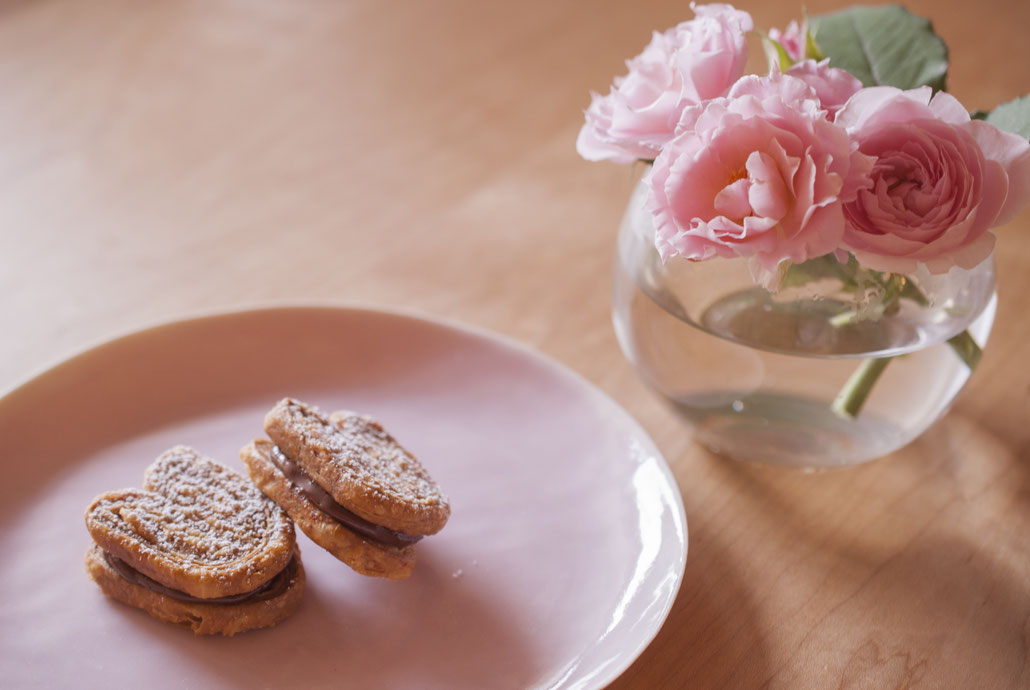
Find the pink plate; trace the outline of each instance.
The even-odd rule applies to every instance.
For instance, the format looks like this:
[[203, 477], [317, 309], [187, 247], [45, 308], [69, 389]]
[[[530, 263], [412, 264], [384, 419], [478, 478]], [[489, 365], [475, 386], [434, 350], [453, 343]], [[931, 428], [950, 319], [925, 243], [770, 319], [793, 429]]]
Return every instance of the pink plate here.
[[[0, 436], [5, 472], [0, 483], [0, 664], [7, 687], [213, 687], [596, 687], [616, 678], [653, 638], [668, 613], [682, 578], [687, 548], [686, 520], [677, 486], [657, 448], [627, 413], [582, 379], [536, 353], [484, 333], [404, 315], [357, 309], [306, 307], [250, 311], [177, 322], [122, 337], [70, 359], [0, 398]], [[260, 434], [264, 411], [286, 394], [329, 409], [347, 408], [375, 415], [421, 460], [451, 499], [453, 514], [444, 531], [421, 542], [415, 573], [404, 582], [361, 577], [298, 533], [309, 583], [298, 613], [277, 627], [228, 638], [202, 638], [105, 598], [84, 572], [83, 557], [90, 541], [82, 513], [96, 493], [141, 484], [143, 469], [163, 450], [181, 442], [242, 472], [237, 451]]]

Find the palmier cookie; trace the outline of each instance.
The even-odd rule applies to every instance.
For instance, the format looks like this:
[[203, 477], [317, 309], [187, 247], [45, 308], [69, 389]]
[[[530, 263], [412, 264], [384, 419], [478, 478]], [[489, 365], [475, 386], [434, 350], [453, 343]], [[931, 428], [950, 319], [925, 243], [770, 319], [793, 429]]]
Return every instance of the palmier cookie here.
[[241, 456], [256, 485], [280, 505], [312, 540], [361, 574], [401, 580], [410, 575], [415, 563], [414, 543], [441, 530], [451, 513], [448, 501], [420, 463], [374, 420], [350, 413], [337, 413], [328, 417], [312, 406], [288, 398], [279, 402], [265, 417], [264, 428], [271, 440], [256, 440], [241, 449]]
[[284, 620], [297, 609], [304, 591], [305, 575], [296, 544], [294, 528], [287, 515], [244, 477], [182, 445], [164, 452], [145, 472], [143, 490], [127, 489], [101, 494], [90, 504], [84, 519], [94, 542], [86, 554], [86, 570], [107, 596], [144, 611], [159, 620], [188, 626], [194, 633], [231, 635], [251, 629], [267, 627]]

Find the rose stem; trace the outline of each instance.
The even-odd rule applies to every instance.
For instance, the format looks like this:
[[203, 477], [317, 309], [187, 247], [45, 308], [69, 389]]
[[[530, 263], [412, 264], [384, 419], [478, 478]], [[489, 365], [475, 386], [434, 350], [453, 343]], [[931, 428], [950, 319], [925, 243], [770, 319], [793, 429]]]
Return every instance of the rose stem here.
[[[849, 378], [833, 402], [831, 408], [836, 415], [847, 418], [853, 418], [857, 416], [876, 382], [892, 358], [887, 357], [866, 360]], [[976, 367], [982, 355], [982, 350], [967, 330], [946, 341], [971, 371]]]
[[951, 338], [947, 342], [967, 366], [971, 370], [975, 369], [982, 355], [982, 350], [967, 330]]
[[833, 412], [839, 416], [847, 418], [854, 418], [863, 406], [875, 383], [891, 360], [891, 356], [864, 360], [849, 378], [833, 402], [831, 408]]

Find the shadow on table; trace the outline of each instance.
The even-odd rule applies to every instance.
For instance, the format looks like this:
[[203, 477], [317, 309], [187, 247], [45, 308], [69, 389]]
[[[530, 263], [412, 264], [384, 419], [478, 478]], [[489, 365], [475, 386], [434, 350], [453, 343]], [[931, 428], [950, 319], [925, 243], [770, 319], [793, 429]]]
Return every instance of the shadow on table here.
[[[775, 544], [760, 562], [776, 561], [776, 568], [790, 568], [789, 580], [770, 573], [772, 581], [759, 585], [770, 591], [762, 606], [766, 629], [795, 612], [799, 616], [777, 632], [778, 646], [787, 653], [746, 674], [747, 684], [780, 687], [907, 687], [923, 681], [930, 687], [1025, 687], [1025, 622], [1030, 616], [1026, 582], [1030, 559], [1025, 547], [1030, 528], [1030, 474], [1026, 443], [1016, 448], [969, 419], [953, 413], [911, 446], [869, 465], [808, 475], [793, 471], [728, 463], [723, 477], [739, 512], [753, 511], [752, 520], [766, 523], [764, 540]], [[730, 609], [723, 616], [741, 617]]]
[[1005, 441], [982, 426], [953, 412], [915, 443], [879, 461], [858, 467], [815, 473], [744, 464], [721, 458], [695, 446], [674, 464], [686, 499], [691, 546], [682, 586], [668, 620], [652, 644], [612, 688], [661, 687], [909, 687], [923, 682], [928, 687], [1028, 687], [1022, 663], [1030, 609], [1026, 584], [1030, 555], [1025, 547], [1030, 522], [1030, 445]]

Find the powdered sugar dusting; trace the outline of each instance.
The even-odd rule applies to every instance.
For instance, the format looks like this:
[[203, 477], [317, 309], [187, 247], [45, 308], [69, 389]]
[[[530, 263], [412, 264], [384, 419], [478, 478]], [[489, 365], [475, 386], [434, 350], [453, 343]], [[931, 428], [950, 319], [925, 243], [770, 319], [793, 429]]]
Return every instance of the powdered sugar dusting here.
[[422, 465], [372, 418], [351, 413], [337, 413], [327, 417], [316, 407], [285, 398], [266, 417], [265, 430], [279, 447], [299, 464], [342, 504], [353, 498], [346, 493], [352, 489], [393, 501], [408, 510], [421, 509], [422, 518], [429, 516], [433, 532], [443, 525], [450, 511], [447, 499]]
[[118, 555], [127, 554], [135, 565], [170, 570], [185, 576], [205, 578], [228, 582], [257, 575], [267, 561], [284, 560], [292, 549], [293, 529], [284, 512], [243, 477], [183, 446], [177, 446], [161, 455], [146, 471], [143, 490], [131, 489], [103, 494], [87, 510], [87, 525], [98, 544]]
[[148, 469], [143, 487], [160, 495], [154, 505], [162, 509], [153, 515], [162, 528], [158, 531], [162, 547], [211, 563], [231, 561], [242, 557], [271, 540], [286, 524], [286, 517], [280, 508], [270, 501], [251, 483], [239, 475], [211, 461], [205, 461], [190, 449], [180, 446], [167, 451]]
[[[440, 495], [438, 488], [421, 464], [389, 435], [379, 423], [368, 417], [350, 414], [332, 416], [329, 436], [325, 437], [327, 450], [335, 456], [356, 459], [344, 466], [352, 475], [386, 487], [393, 493], [409, 501], [417, 501]], [[318, 435], [311, 435], [305, 440], [309, 443], [320, 443]]]

